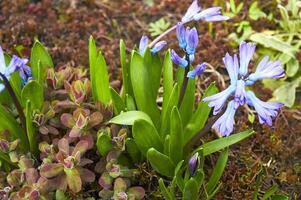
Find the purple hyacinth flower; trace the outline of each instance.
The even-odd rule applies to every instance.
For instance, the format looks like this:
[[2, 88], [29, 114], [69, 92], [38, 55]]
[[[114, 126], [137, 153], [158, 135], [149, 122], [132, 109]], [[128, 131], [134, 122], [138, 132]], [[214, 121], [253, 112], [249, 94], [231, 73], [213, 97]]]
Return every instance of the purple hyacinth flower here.
[[245, 85], [245, 81], [243, 80], [238, 80], [237, 82], [235, 94], [234, 101], [235, 99], [235, 107], [238, 108], [240, 106], [245, 104], [246, 102], [246, 96]]
[[186, 38], [186, 31], [182, 23], [180, 21], [177, 25], [177, 36], [179, 43], [180, 48], [185, 49], [187, 45]]
[[204, 20], [209, 22], [220, 21], [228, 20], [229, 18], [229, 17], [221, 15], [221, 7], [213, 7], [204, 10], [197, 14], [193, 16], [193, 18], [195, 21]]
[[259, 118], [259, 122], [262, 124], [266, 124], [270, 126], [272, 126], [272, 120], [276, 117], [278, 113], [277, 110], [278, 110], [285, 105], [283, 103], [269, 102], [264, 102], [257, 98], [253, 91], [247, 91], [247, 102], [250, 106], [254, 107], [257, 113]]
[[225, 136], [229, 136], [233, 131], [235, 122], [234, 119], [235, 114], [236, 110], [235, 106], [235, 102], [233, 100], [229, 102], [226, 110], [224, 114], [213, 124], [212, 128], [214, 129], [224, 137]]
[[250, 74], [248, 78], [248, 81], [250, 81], [254, 83], [255, 81], [267, 78], [281, 78], [285, 76], [285, 72], [283, 68], [281, 66], [281, 62], [279, 61], [273, 61], [275, 62], [269, 61], [269, 56], [265, 56], [262, 60], [258, 65], [256, 69], [255, 73]]
[[195, 78], [195, 77], [200, 75], [203, 74], [204, 70], [205, 72], [206, 64], [204, 63], [197, 65], [195, 69], [192, 71], [188, 72], [187, 77], [189, 78], [193, 78], [191, 79]]
[[183, 68], [187, 67], [188, 65], [188, 61], [186, 59], [182, 58], [173, 50], [171, 52], [171, 58], [174, 64], [175, 64]]
[[199, 5], [198, 4], [198, 0], [194, 0], [192, 4], [190, 6], [185, 14], [182, 19], [182, 22], [185, 23], [193, 20], [194, 15], [195, 15], [201, 11], [201, 9]]
[[198, 45], [199, 40], [198, 38], [198, 34], [196, 28], [192, 28], [194, 29], [187, 29], [186, 32], [186, 39], [187, 43], [186, 52], [190, 55], [196, 54], [195, 53], [195, 51]]
[[239, 48], [240, 52], [240, 65], [239, 74], [243, 77], [245, 77], [246, 76], [248, 72], [248, 68], [249, 62], [250, 62], [252, 58], [254, 53], [255, 53], [256, 45], [251, 43], [247, 43], [244, 41], [242, 41]]
[[151, 50], [151, 54], [153, 55], [157, 53], [163, 49], [167, 44], [167, 42], [165, 41], [161, 41], [157, 43], [156, 43], [152, 49]]
[[[22, 59], [16, 56], [13, 56], [11, 60], [9, 65], [7, 67], [6, 65], [4, 57], [4, 54], [2, 49], [0, 46], [0, 73], [4, 76], [5, 76], [7, 80], [10, 80], [11, 74], [18, 70], [19, 70], [25, 67], [27, 62], [28, 62], [28, 59]], [[3, 84], [0, 84], [0, 92], [4, 90], [4, 88], [5, 88]], [[22, 80], [24, 79], [21, 76]], [[1, 80], [2, 80], [1, 76], [0, 79]]]
[[198, 153], [197, 153], [193, 155], [190, 159], [188, 164], [190, 176], [194, 176], [195, 173], [198, 166], [198, 155], [199, 157]]
[[235, 85], [237, 83], [238, 75], [239, 65], [237, 55], [231, 56], [227, 53], [223, 59], [223, 61], [227, 70], [228, 73], [231, 80], [231, 85]]
[[236, 87], [234, 85], [230, 85], [228, 88], [221, 92], [211, 96], [207, 97], [202, 100], [205, 102], [210, 102], [208, 106], [210, 107], [214, 107], [213, 114], [215, 115], [219, 113], [222, 109], [223, 108], [225, 103], [229, 97], [235, 93]]
[[139, 47], [139, 51], [141, 55], [144, 55], [145, 51], [146, 51], [149, 41], [148, 37], [144, 35], [143, 35], [140, 40]]

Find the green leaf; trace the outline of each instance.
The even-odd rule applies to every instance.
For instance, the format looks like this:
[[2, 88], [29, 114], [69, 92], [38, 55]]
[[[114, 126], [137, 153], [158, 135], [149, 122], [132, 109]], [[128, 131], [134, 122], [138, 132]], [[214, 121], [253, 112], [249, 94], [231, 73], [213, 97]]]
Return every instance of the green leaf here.
[[164, 90], [163, 97], [163, 110], [165, 109], [168, 104], [173, 88], [173, 65], [171, 59], [171, 54], [170, 50], [166, 53], [163, 65], [163, 92]]
[[173, 198], [171, 194], [167, 189], [162, 178], [160, 178], [159, 181], [159, 186], [161, 193], [163, 196], [165, 200], [173, 200]]
[[[211, 111], [211, 108], [207, 105], [210, 103], [204, 102], [201, 100], [196, 111], [195, 112], [192, 116], [188, 124], [187, 125], [184, 130], [185, 135], [184, 136], [184, 140], [183, 144], [185, 145], [196, 133], [202, 129], [207, 121], [208, 118]], [[218, 90], [214, 83], [213, 83], [209, 85], [209, 86], [206, 90], [202, 99], [206, 97], [210, 96], [217, 93], [219, 91]]]
[[268, 189], [263, 196], [261, 200], [266, 200], [271, 197], [274, 193], [278, 191], [278, 186], [276, 185], [274, 185]]
[[69, 200], [69, 198], [65, 196], [65, 192], [61, 190], [56, 190], [55, 197], [56, 200]]
[[109, 151], [113, 148], [112, 141], [111, 137], [106, 133], [104, 132], [102, 132], [98, 135], [96, 145], [97, 149], [100, 154], [100, 155], [105, 156], [106, 156]]
[[184, 168], [182, 168], [184, 161], [183, 159], [182, 161], [178, 163], [175, 169], [175, 173], [177, 186], [178, 186], [181, 191], [183, 191], [185, 185], [183, 177], [182, 178]]
[[162, 175], [169, 177], [173, 177], [174, 173], [174, 166], [172, 163], [172, 162], [169, 157], [161, 153], [155, 149], [154, 148], [150, 148], [147, 152], [147, 158], [151, 165], [153, 169]]
[[156, 129], [153, 125], [146, 121], [139, 119], [141, 120], [136, 120], [134, 123], [132, 132], [134, 140], [141, 152], [145, 155], [146, 155], [147, 151], [152, 147], [161, 152], [162, 152], [163, 148], [163, 143]]
[[127, 151], [134, 162], [135, 163], [139, 163], [141, 160], [142, 156], [140, 151], [137, 145], [133, 139], [131, 138], [127, 138], [125, 143]]
[[262, 177], [263, 173], [261, 168], [258, 174], [257, 173], [256, 182], [256, 187], [255, 191], [253, 195], [253, 200], [257, 200], [258, 198], [257, 199], [259, 192], [260, 188], [262, 184]]
[[120, 61], [122, 69], [122, 73], [124, 94], [128, 94], [133, 95], [133, 93], [131, 83], [130, 77], [129, 66], [127, 62], [126, 61], [126, 48], [125, 44], [123, 40], [120, 40]]
[[284, 195], [274, 195], [270, 198], [273, 200], [289, 200], [289, 197]]
[[20, 139], [20, 147], [22, 151], [26, 151], [26, 153], [29, 149], [29, 145], [28, 140], [26, 135], [22, 129], [19, 124], [16, 120], [14, 116], [13, 116], [5, 110], [5, 109], [0, 103], [0, 131], [4, 130], [8, 130], [10, 133], [12, 137], [11, 139], [13, 140]]
[[283, 85], [277, 89], [273, 92], [273, 96], [275, 97], [275, 101], [281, 102], [285, 104], [287, 107], [291, 107], [294, 105], [295, 101], [296, 89], [299, 85], [299, 83], [301, 80], [301, 79], [297, 79], [292, 82], [289, 82]]
[[229, 148], [226, 148], [221, 154], [213, 170], [210, 178], [206, 186], [207, 193], [210, 194], [214, 191], [219, 182], [220, 178], [221, 178], [227, 163], [228, 159], [229, 152]]
[[32, 114], [31, 106], [32, 108], [30, 100], [27, 100], [26, 107], [25, 118], [26, 116], [26, 126], [28, 139], [30, 147], [30, 152], [37, 156], [38, 152], [38, 144], [36, 135], [36, 131], [33, 125], [32, 121], [31, 112]]
[[284, 52], [294, 58], [295, 58], [294, 54], [295, 50], [292, 46], [273, 36], [263, 33], [256, 33], [250, 36], [250, 40], [251, 40], [262, 45], [267, 48], [271, 48], [278, 51], [283, 52]]
[[252, 3], [249, 9], [249, 17], [253, 20], [257, 20], [262, 17], [266, 17], [266, 15], [263, 11], [262, 12], [258, 6], [258, 2], [256, 1]]
[[[138, 109], [144, 112], [148, 115], [150, 116], [156, 127], [159, 127], [159, 123], [160, 115], [159, 110], [157, 106], [156, 100], [156, 96], [154, 96], [153, 87], [151, 84], [152, 82], [151, 80], [152, 78], [149, 73], [149, 71], [145, 65], [143, 59], [137, 52], [133, 52], [131, 63], [130, 71], [131, 75], [131, 80], [135, 99]], [[152, 66], [147, 66], [150, 67]]]
[[177, 82], [174, 86], [169, 99], [167, 106], [163, 108], [161, 116], [161, 129], [160, 133], [162, 138], [166, 138], [164, 137], [169, 133], [170, 125], [170, 115], [173, 107], [176, 106], [177, 106], [179, 95], [178, 85]]
[[177, 108], [178, 107], [174, 107], [171, 113], [170, 132], [170, 142], [169, 147], [170, 145], [169, 151], [170, 149], [169, 156], [171, 160], [172, 160], [174, 164], [176, 164], [183, 159], [183, 133], [182, 122], [180, 114]]
[[11, 161], [9, 155], [4, 153], [5, 152], [0, 151], [0, 167], [1, 169], [1, 164], [7, 163], [8, 164], [12, 166], [17, 167], [15, 166], [17, 165], [12, 162]]
[[118, 114], [125, 110], [125, 106], [123, 101], [122, 99], [116, 91], [112, 88], [110, 88], [111, 96], [113, 104], [115, 114]]
[[194, 151], [196, 152], [201, 151], [199, 150], [203, 149], [204, 156], [206, 156], [216, 152], [230, 146], [243, 140], [249, 137], [255, 133], [253, 130], [248, 130], [243, 132], [231, 135], [231, 136], [226, 137], [217, 139], [210, 142], [204, 144]]
[[136, 109], [136, 107], [135, 102], [132, 96], [128, 94], [126, 94], [125, 103], [126, 101], [126, 107], [127, 111], [137, 110]]
[[170, 135], [166, 135], [164, 142], [164, 154], [169, 155], [170, 153]]
[[[48, 68], [53, 68], [54, 66], [52, 59], [46, 48], [38, 41], [35, 41], [35, 42], [31, 51], [31, 55], [30, 62], [31, 67], [33, 76], [36, 80], [41, 80], [41, 82], [38, 82], [42, 85], [44, 85], [44, 81], [46, 77]], [[40, 68], [42, 68], [39, 71], [39, 62], [40, 64]]]
[[107, 66], [105, 59], [101, 52], [97, 52], [95, 41], [92, 36], [90, 36], [89, 43], [89, 54], [90, 72], [90, 76], [92, 91], [92, 95], [94, 99], [94, 101], [103, 103], [104, 105], [108, 105], [111, 99], [110, 93], [109, 82], [109, 77], [108, 73]]
[[109, 123], [117, 124], [122, 125], [133, 125], [136, 120], [141, 120], [141, 119], [146, 121], [150, 123], [150, 124], [154, 124], [153, 123], [151, 119], [146, 113], [139, 111], [127, 111], [129, 112], [124, 112], [110, 120]]
[[27, 83], [22, 90], [21, 97], [24, 108], [28, 100], [31, 102], [31, 108], [33, 111], [36, 110], [41, 110], [44, 104], [44, 89], [41, 84], [39, 84], [36, 80], [32, 80]]
[[181, 199], [186, 200], [197, 200], [198, 198], [198, 193], [199, 191], [197, 182], [192, 178], [187, 182], [186, 182], [183, 192], [183, 198]]
[[144, 55], [144, 66], [145, 68], [148, 72], [150, 86], [148, 87], [151, 87], [153, 92], [154, 101], [156, 101], [160, 84], [162, 72], [162, 64], [160, 59], [159, 54], [152, 55], [149, 48], [147, 48]]
[[286, 75], [289, 77], [293, 77], [298, 72], [299, 68], [299, 64], [298, 60], [297, 60], [293, 58], [291, 59], [290, 59], [288, 63], [286, 65]]
[[153, 37], [157, 36], [161, 34], [170, 27], [171, 24], [168, 22], [163, 18], [162, 18], [158, 20], [149, 24], [149, 26], [148, 30], [150, 33], [152, 37]]

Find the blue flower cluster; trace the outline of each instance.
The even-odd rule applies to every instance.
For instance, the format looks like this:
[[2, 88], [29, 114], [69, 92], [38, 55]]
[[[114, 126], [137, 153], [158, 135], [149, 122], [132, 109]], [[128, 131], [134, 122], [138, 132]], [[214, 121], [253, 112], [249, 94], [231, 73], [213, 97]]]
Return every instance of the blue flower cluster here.
[[233, 100], [229, 101], [225, 113], [216, 121], [212, 127], [223, 136], [229, 136], [233, 131], [233, 127], [235, 123], [234, 119], [235, 113], [238, 107], [246, 104], [254, 108], [258, 114], [260, 124], [266, 124], [272, 127], [272, 120], [277, 116], [277, 112], [283, 105], [282, 103], [268, 102], [264, 102], [257, 98], [255, 94], [251, 91], [246, 91], [245, 87], [253, 85], [256, 81], [267, 78], [280, 78], [285, 76], [284, 70], [281, 66], [281, 62], [277, 61], [270, 61], [268, 56], [264, 57], [257, 67], [255, 72], [248, 75], [248, 66], [255, 52], [256, 46], [250, 43], [243, 42], [240, 45], [239, 61], [237, 55], [231, 56], [227, 53], [223, 60], [231, 80], [230, 86], [220, 93], [204, 98], [204, 102], [209, 102], [209, 107], [214, 107], [213, 114], [216, 115], [221, 111], [229, 98], [233, 96]]
[[[4, 53], [0, 45], [0, 74], [6, 78], [8, 80], [10, 80], [11, 76], [14, 72], [19, 71], [19, 74], [22, 80], [22, 87], [30, 80], [32, 80], [32, 77], [31, 68], [26, 65], [26, 64], [28, 61], [28, 59], [23, 59], [18, 57], [14, 55], [11, 60], [8, 66], [6, 66], [4, 55]], [[5, 88], [4, 84], [0, 83], [0, 92], [2, 92]], [[0, 80], [3, 81], [1, 76], [0, 75]]]

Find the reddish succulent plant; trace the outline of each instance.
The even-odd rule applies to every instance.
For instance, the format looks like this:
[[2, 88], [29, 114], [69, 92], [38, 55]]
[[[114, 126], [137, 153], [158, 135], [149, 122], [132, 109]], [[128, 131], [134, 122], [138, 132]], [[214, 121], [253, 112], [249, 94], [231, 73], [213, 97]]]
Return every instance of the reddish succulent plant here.
[[56, 189], [60, 189], [64, 191], [68, 188], [75, 193], [79, 192], [82, 188], [82, 184], [86, 182], [93, 182], [95, 179], [95, 174], [91, 171], [83, 167], [93, 162], [88, 159], [82, 158], [82, 156], [88, 149], [89, 144], [86, 140], [82, 140], [77, 143], [75, 147], [70, 147], [67, 139], [64, 138], [58, 141], [58, 147], [59, 151], [55, 156], [55, 161], [51, 163], [44, 163], [41, 165], [40, 172], [41, 176], [51, 180], [56, 179], [56, 185], [54, 186]]

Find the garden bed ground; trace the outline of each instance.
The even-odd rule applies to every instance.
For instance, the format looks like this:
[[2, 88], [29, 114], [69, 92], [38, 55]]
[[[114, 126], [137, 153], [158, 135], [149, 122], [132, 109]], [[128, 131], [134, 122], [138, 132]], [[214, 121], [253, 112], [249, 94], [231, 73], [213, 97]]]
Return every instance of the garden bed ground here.
[[[28, 57], [34, 38], [38, 38], [50, 51], [56, 66], [70, 65], [74, 67], [81, 66], [88, 66], [88, 47], [87, 43], [90, 35], [92, 34], [105, 55], [110, 71], [112, 83], [118, 87], [121, 80], [119, 57], [119, 39], [124, 39], [128, 47], [132, 47], [138, 43], [142, 33], [147, 34], [148, 23], [164, 17], [172, 23], [176, 23], [191, 2], [186, 0], [157, 0], [153, 7], [148, 7], [140, 1], [134, 0], [121, 1], [117, 0], [87, 0], [83, 1], [75, 0], [66, 1], [60, 0], [45, 0], [34, 3], [27, 0], [2, 0], [0, 4], [0, 39], [2, 48], [15, 53], [20, 49], [24, 56]], [[230, 161], [229, 161], [222, 179], [223, 185], [215, 199], [251, 199], [255, 186], [256, 176], [262, 166], [264, 174], [264, 183], [262, 189], [264, 191], [275, 183], [280, 186], [280, 191], [289, 195], [293, 199], [300, 199], [301, 189], [301, 111], [295, 110], [283, 109], [276, 120], [274, 129], [259, 125], [256, 119], [252, 125], [247, 119], [247, 113], [240, 109], [236, 123], [236, 131], [244, 130], [248, 127], [252, 128], [258, 133], [249, 139], [231, 147]], [[202, 33], [201, 40], [198, 50], [197, 62], [209, 62], [215, 70], [223, 74], [222, 58], [227, 51], [231, 52], [234, 48], [230, 44], [226, 36], [233, 30], [233, 23], [244, 18], [247, 6], [252, 0], [246, 0], [245, 9], [238, 17], [226, 23], [218, 23], [214, 25], [212, 34], [207, 33], [208, 25], [202, 22], [197, 25], [200, 33]], [[160, 199], [159, 193], [153, 190], [157, 184], [156, 175], [148, 177], [144, 183], [148, 194], [148, 199]], [[203, 76], [199, 83], [200, 89], [205, 85], [214, 80], [220, 83], [220, 79], [213, 74], [208, 73]], [[262, 89], [262, 85], [257, 85], [257, 93], [260, 98], [267, 100], [271, 95], [271, 91]], [[276, 10], [272, 1], [261, 1], [262, 10]], [[259, 21], [253, 26], [262, 29], [275, 25]], [[216, 158], [212, 157], [205, 160], [209, 170], [215, 162]], [[170, 48], [176, 47], [175, 36], [170, 36], [168, 40]], [[210, 1], [201, 1], [202, 7], [209, 7], [214, 2]], [[214, 133], [203, 140], [214, 138]]]

